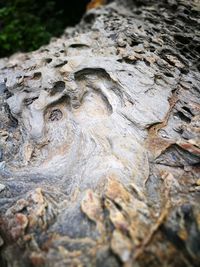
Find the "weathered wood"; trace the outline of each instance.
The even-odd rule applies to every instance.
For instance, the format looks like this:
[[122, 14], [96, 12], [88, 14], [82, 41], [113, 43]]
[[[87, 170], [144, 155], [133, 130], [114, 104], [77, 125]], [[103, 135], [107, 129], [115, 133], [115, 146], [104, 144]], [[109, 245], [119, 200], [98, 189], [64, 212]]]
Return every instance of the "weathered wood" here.
[[65, 34], [37, 51], [25, 54], [16, 54], [9, 58], [0, 60], [0, 103], [1, 107], [0, 120], [0, 244], [0, 266], [22, 267], [35, 266], [61, 267], [68, 266], [97, 266], [101, 267], [130, 266], [200, 266], [200, 209], [199, 202], [200, 182], [199, 178], [200, 144], [199, 139], [200, 107], [199, 42], [200, 38], [199, 19], [199, 1], [115, 1], [105, 6], [88, 11], [80, 24], [73, 28], [66, 29]]

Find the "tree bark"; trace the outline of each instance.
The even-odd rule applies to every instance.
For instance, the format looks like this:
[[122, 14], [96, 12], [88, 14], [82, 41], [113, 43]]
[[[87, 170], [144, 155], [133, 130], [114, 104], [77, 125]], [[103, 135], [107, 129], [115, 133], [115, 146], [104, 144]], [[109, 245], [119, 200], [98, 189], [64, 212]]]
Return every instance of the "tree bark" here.
[[165, 1], [116, 1], [104, 6], [89, 10], [77, 27], [67, 29], [61, 38], [52, 40], [50, 44], [31, 53], [19, 54], [0, 60], [0, 136], [0, 266], [18, 267], [39, 266], [45, 267], [83, 266], [116, 267], [121, 266], [154, 266], [200, 266], [200, 210], [199, 201], [200, 183], [199, 174], [200, 152], [199, 132], [200, 106], [199, 43], [200, 39], [199, 16], [200, 7], [198, 1], [171, 0]]

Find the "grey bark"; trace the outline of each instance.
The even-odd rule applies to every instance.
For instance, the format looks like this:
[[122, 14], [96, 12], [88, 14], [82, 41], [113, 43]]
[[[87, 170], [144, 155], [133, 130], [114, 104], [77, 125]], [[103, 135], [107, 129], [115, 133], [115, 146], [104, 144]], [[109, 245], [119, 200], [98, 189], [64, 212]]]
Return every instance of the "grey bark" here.
[[9, 58], [0, 59], [0, 137], [0, 265], [13, 267], [44, 266], [52, 267], [77, 266], [97, 266], [101, 267], [130, 266], [200, 266], [200, 211], [199, 200], [200, 184], [199, 173], [200, 151], [200, 106], [199, 43], [200, 39], [199, 16], [200, 5], [198, 1], [180, 1], [114, 1], [106, 6], [88, 11], [79, 25], [67, 29], [61, 38], [52, 40], [49, 45], [27, 54], [18, 53]]

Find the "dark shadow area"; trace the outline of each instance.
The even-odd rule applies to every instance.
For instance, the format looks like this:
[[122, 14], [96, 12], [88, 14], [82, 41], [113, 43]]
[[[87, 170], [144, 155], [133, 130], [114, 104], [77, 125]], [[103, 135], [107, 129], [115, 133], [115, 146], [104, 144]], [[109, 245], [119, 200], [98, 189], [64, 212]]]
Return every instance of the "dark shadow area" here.
[[67, 26], [72, 26], [78, 23], [82, 17], [90, 0], [74, 0], [70, 1], [64, 0], [42, 0], [38, 1], [32, 0], [0, 0], [0, 57], [8, 56], [15, 52], [21, 51], [24, 52], [34, 50], [40, 47], [40, 46], [48, 43], [51, 37], [56, 37], [62, 34], [64, 30]]

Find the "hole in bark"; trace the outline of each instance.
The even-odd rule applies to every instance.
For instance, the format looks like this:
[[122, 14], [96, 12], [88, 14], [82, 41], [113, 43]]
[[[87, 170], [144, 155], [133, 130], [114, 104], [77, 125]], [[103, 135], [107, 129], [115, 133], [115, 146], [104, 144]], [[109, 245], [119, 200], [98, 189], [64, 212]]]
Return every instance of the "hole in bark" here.
[[33, 79], [35, 80], [39, 80], [40, 79], [42, 75], [41, 72], [35, 72], [33, 75]]
[[68, 63], [68, 61], [67, 60], [63, 61], [63, 62], [56, 65], [55, 66], [56, 68], [61, 67]]
[[[196, 52], [198, 52], [200, 55], [200, 46], [198, 46], [194, 48]], [[191, 48], [191, 47], [190, 46], [190, 48]]]
[[184, 47], [183, 44], [177, 43], [176, 46], [178, 49], [182, 49]]
[[57, 81], [54, 85], [52, 92], [51, 90], [51, 95], [55, 95], [54, 94], [62, 92], [65, 88], [65, 83], [62, 81]]
[[174, 36], [177, 41], [183, 44], [189, 44], [190, 42], [190, 38], [185, 36], [180, 35], [176, 35]]
[[95, 14], [91, 13], [84, 16], [84, 21], [87, 23], [92, 23], [95, 19]]
[[61, 119], [63, 115], [62, 111], [59, 109], [55, 109], [51, 111], [49, 118], [49, 120], [53, 122], [53, 121], [57, 121]]
[[189, 51], [187, 47], [183, 47], [182, 51], [183, 53], [184, 54], [189, 52]]
[[142, 14], [142, 11], [141, 10], [137, 10], [136, 9], [135, 14], [138, 15]]
[[156, 50], [155, 47], [151, 46], [150, 48], [150, 52], [154, 52]]
[[167, 72], [165, 72], [164, 75], [168, 77], [172, 77], [170, 78], [174, 77], [171, 73]]
[[52, 63], [52, 58], [46, 58], [45, 61], [48, 65], [51, 61]]
[[183, 109], [189, 113], [189, 114], [193, 116], [193, 114], [189, 108], [185, 106], [183, 106], [182, 109]]
[[131, 41], [130, 47], [131, 45], [131, 47], [139, 45], [141, 43], [138, 41], [135, 40]]
[[35, 98], [30, 98], [24, 99], [24, 104], [27, 106], [31, 104], [37, 99], [39, 98], [37, 97], [33, 97]]
[[178, 111], [175, 115], [177, 116], [182, 120], [187, 123], [190, 123], [191, 121], [191, 119], [186, 116], [180, 111]]
[[190, 11], [186, 9], [182, 12], [184, 12], [184, 14], [189, 15], [190, 13]]
[[85, 44], [81, 44], [80, 42], [80, 44], [78, 43], [76, 44], [72, 44], [68, 47], [75, 48], [88, 48], [89, 46]]

